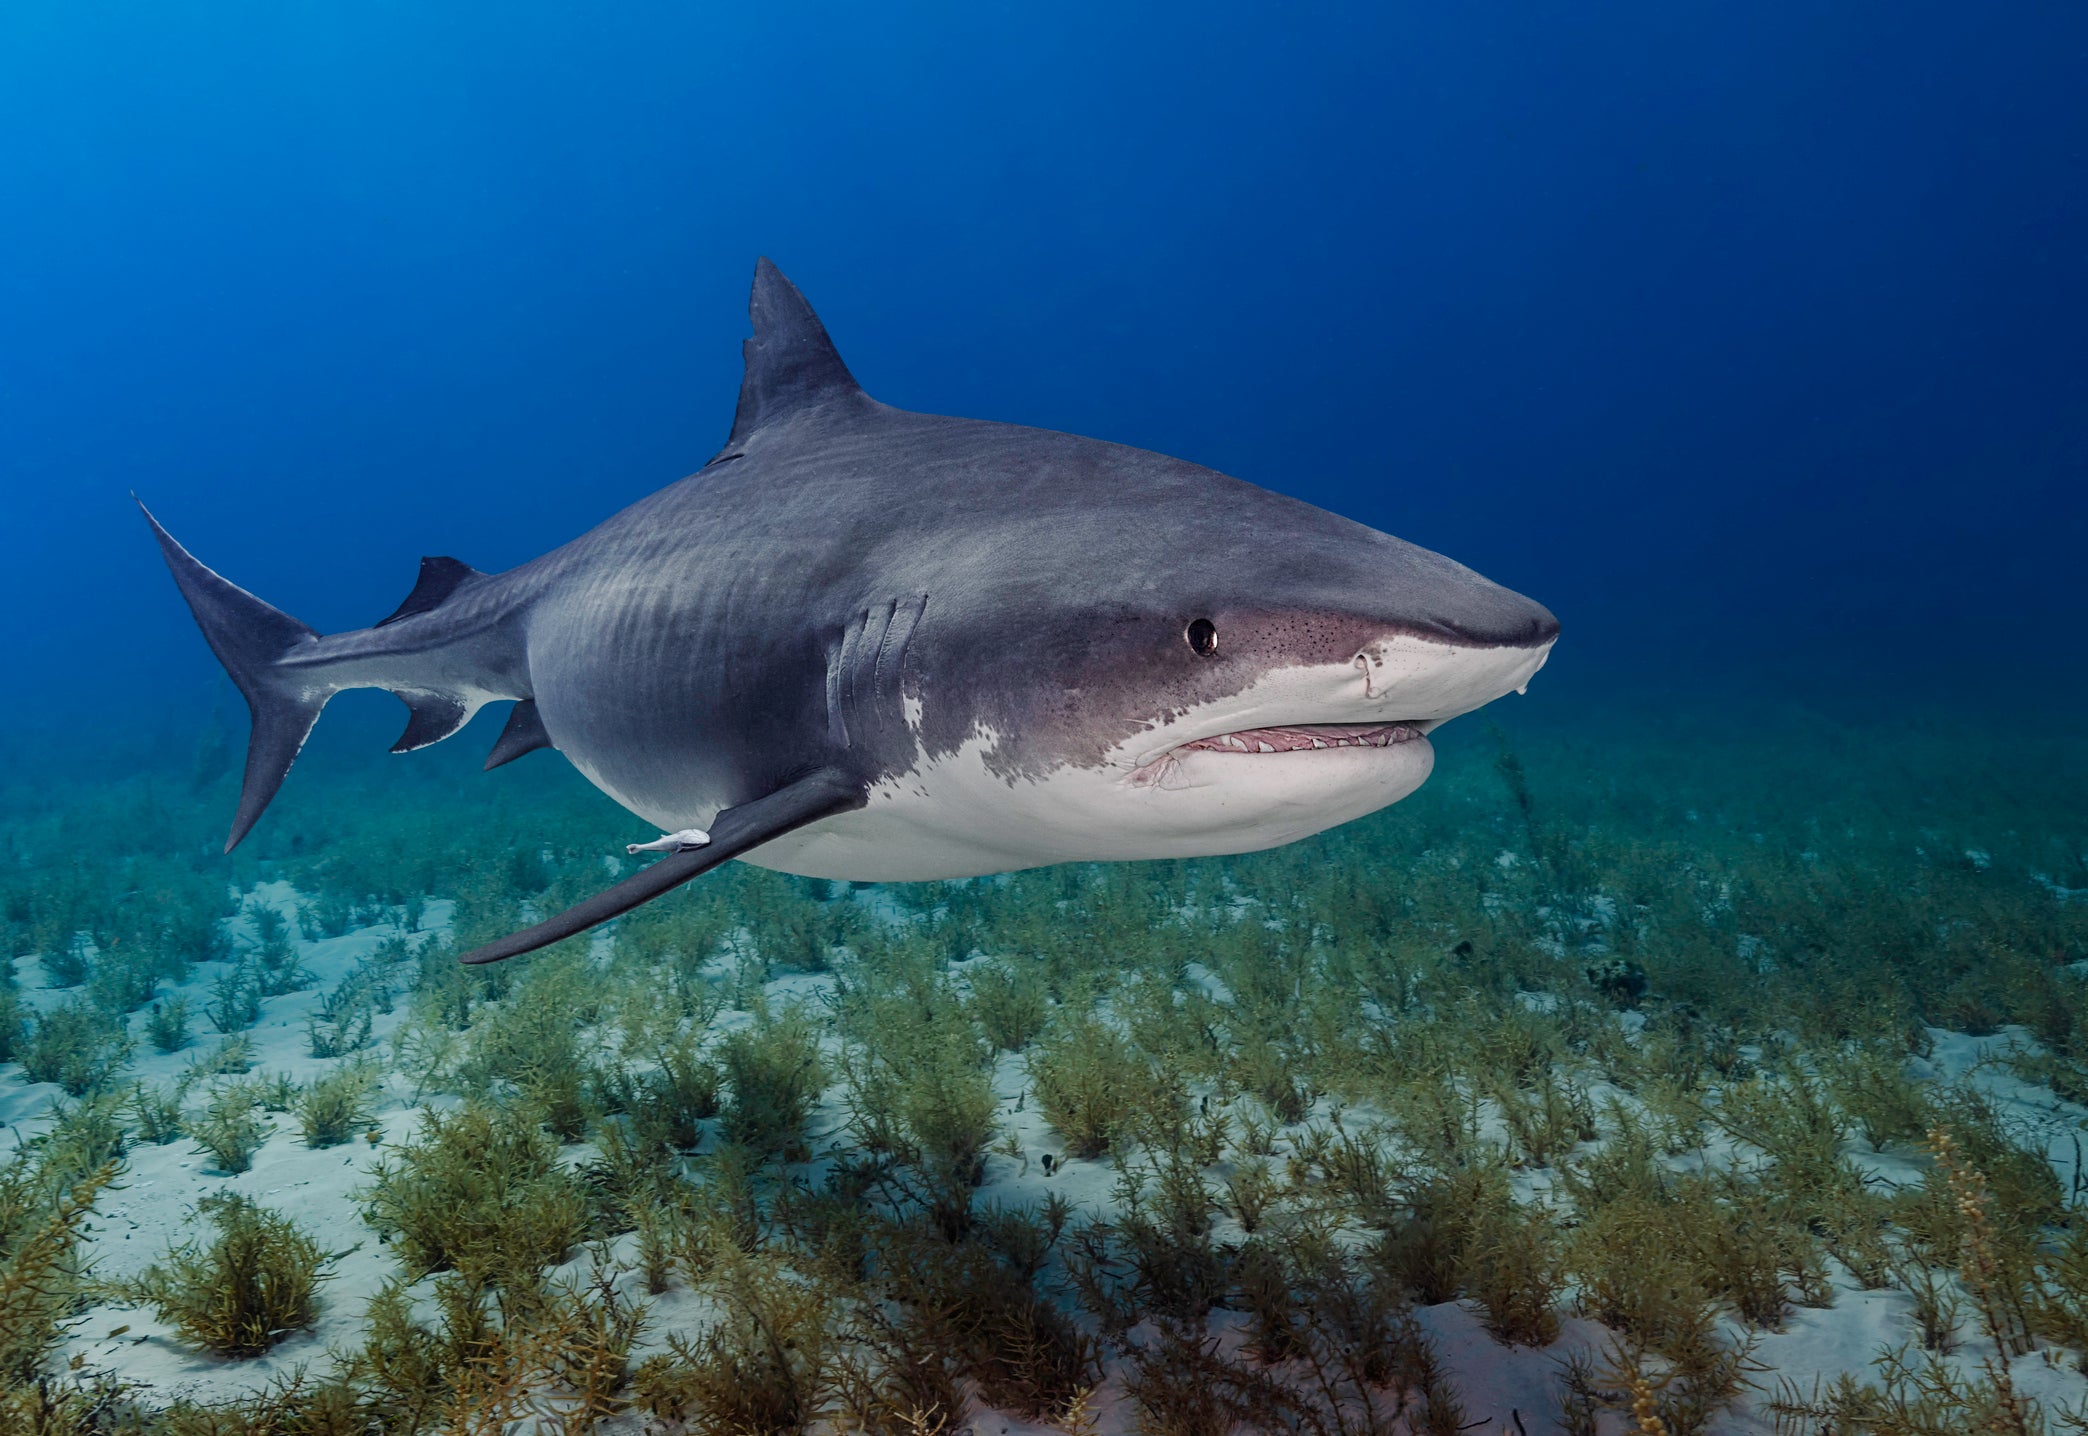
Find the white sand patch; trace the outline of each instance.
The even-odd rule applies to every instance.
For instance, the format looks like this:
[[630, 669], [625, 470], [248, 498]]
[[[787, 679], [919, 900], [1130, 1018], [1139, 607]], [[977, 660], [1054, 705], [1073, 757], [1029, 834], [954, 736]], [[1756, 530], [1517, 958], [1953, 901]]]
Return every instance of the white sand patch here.
[[[320, 1317], [312, 1331], [289, 1337], [261, 1358], [228, 1362], [189, 1349], [147, 1309], [113, 1306], [93, 1307], [77, 1322], [59, 1360], [80, 1356], [90, 1365], [165, 1394], [220, 1399], [259, 1389], [302, 1365], [320, 1365], [329, 1347], [359, 1345], [364, 1306], [397, 1268], [351, 1198], [388, 1145], [407, 1136], [418, 1122], [404, 1083], [390, 1077], [373, 1098], [380, 1145], [361, 1139], [323, 1150], [303, 1146], [294, 1114], [270, 1114], [275, 1128], [244, 1174], [222, 1175], [187, 1137], [160, 1146], [133, 1140], [116, 1186], [101, 1198], [86, 1254], [97, 1275], [115, 1280], [136, 1275], [174, 1246], [209, 1230], [195, 1221], [195, 1202], [212, 1191], [236, 1192], [294, 1220], [328, 1250], [344, 1252], [321, 1289]], [[244, 1034], [252, 1044], [253, 1071], [307, 1082], [356, 1059], [311, 1057], [305, 1021], [326, 993], [398, 930], [382, 925], [314, 941], [291, 939], [312, 981], [304, 990], [264, 999], [260, 1018]], [[144, 1011], [129, 1019], [137, 1046], [126, 1072], [148, 1083], [170, 1085], [195, 1058], [222, 1040], [201, 1014], [228, 962], [198, 963], [186, 983], [161, 988], [161, 1000], [186, 995], [191, 1008], [192, 1045], [171, 1054], [156, 1053], [146, 1039]], [[46, 1128], [51, 1101], [63, 1095], [54, 1084], [23, 1084], [17, 1072], [0, 1084], [0, 1115], [24, 1138]], [[287, 884], [271, 882], [250, 893], [285, 915], [294, 936], [297, 896]], [[372, 1042], [362, 1055], [381, 1054], [382, 1045], [404, 1019], [406, 998], [373, 1019]], [[430, 902], [415, 942], [446, 932], [452, 903]], [[45, 1008], [71, 995], [47, 990], [26, 994]], [[230, 925], [238, 939], [251, 939], [251, 924], [243, 914]], [[451, 1098], [428, 1098], [422, 1106], [447, 1106]]]

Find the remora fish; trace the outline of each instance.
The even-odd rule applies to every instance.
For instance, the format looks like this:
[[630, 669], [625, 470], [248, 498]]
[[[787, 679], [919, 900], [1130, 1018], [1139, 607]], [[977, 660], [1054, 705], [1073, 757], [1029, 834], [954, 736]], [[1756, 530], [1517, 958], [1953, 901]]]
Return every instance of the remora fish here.
[[228, 852], [260, 819], [329, 697], [345, 688], [381, 687], [404, 699], [411, 716], [393, 751], [408, 752], [451, 736], [486, 702], [516, 701], [486, 767], [552, 746], [606, 793], [664, 831], [661, 860], [561, 914], [465, 955], [464, 962], [498, 961], [583, 931], [734, 857], [791, 873], [854, 880], [941, 880], [1054, 863], [1239, 853], [1284, 844], [1372, 812], [1415, 791], [1432, 769], [1431, 729], [1527, 684], [1559, 632], [1551, 612], [1440, 555], [1301, 502], [1181, 460], [1080, 436], [895, 410], [862, 391], [797, 289], [766, 259], [755, 270], [743, 385], [727, 445], [703, 468], [546, 555], [499, 575], [428, 557], [407, 600], [373, 628], [323, 636], [201, 565], [146, 513], [201, 631], [249, 702], [253, 729]]

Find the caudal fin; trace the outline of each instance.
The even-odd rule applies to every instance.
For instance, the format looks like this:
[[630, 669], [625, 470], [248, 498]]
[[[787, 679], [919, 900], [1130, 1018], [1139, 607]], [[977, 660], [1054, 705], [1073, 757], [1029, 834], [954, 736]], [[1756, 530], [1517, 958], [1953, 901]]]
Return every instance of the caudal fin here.
[[246, 836], [273, 799], [334, 689], [313, 684], [311, 675], [281, 670], [280, 661], [320, 637], [314, 630], [233, 584], [197, 560], [170, 535], [140, 502], [175, 580], [208, 643], [248, 702], [252, 726], [240, 800], [224, 851], [229, 852]]

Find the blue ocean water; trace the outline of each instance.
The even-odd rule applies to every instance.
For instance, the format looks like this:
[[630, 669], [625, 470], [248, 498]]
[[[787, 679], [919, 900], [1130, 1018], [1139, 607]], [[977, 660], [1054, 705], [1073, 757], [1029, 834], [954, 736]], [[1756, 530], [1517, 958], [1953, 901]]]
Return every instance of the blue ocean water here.
[[537, 554], [704, 461], [729, 425], [752, 259], [771, 254], [811, 297], [869, 391], [898, 405], [1079, 431], [1190, 457], [1440, 549], [1554, 607], [1568, 634], [1547, 680], [1840, 692], [1975, 708], [2072, 687], [2088, 410], [2079, 340], [2088, 306], [2088, 171], [2078, 79], [2088, 22], [2070, 5], [1082, 7], [613, 6], [80, 6], [29, 2], [0, 15], [1, 539], [15, 723], [206, 707], [214, 673], [127, 502], [136, 489], [204, 559], [323, 631], [368, 623], [399, 601], [423, 552], [497, 569]]
[[[401, 1431], [1566, 1431], [1749, 1432], [2088, 1427], [2088, 746], [2080, 720], [2088, 489], [2088, 10], [2073, 2], [1019, 5], [10, 2], [0, 14], [0, 1072], [0, 1374], [0, 1431]], [[652, 833], [550, 753], [483, 775], [502, 707], [430, 752], [388, 759], [400, 712], [382, 692], [344, 694], [249, 841], [225, 855], [246, 720], [130, 500], [135, 492], [206, 564], [325, 633], [369, 625], [401, 603], [425, 554], [499, 571], [543, 553], [707, 461], [730, 427], [756, 256], [799, 284], [869, 393], [896, 406], [1066, 430], [1179, 455], [1437, 549], [1550, 607], [1564, 635], [1531, 689], [1444, 729], [1428, 786], [1384, 812], [1264, 854], [1044, 869], [956, 884], [846, 884], [728, 865], [584, 939], [484, 969], [454, 958], [640, 870], [624, 845]], [[262, 1296], [207, 1260], [242, 1233], [272, 1272], [325, 1270], [322, 1295], [227, 1332], [215, 1314]], [[1890, 1425], [1845, 1378], [1930, 1409], [1931, 1425]]]

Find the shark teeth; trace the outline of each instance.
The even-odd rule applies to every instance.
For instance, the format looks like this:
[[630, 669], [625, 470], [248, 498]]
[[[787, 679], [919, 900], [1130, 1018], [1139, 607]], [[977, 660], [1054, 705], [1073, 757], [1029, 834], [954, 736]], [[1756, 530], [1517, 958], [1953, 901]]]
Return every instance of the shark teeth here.
[[1251, 729], [1201, 738], [1182, 745], [1180, 751], [1268, 754], [1341, 748], [1390, 747], [1422, 737], [1418, 728], [1402, 723], [1362, 725], [1344, 724], [1310, 724]]

